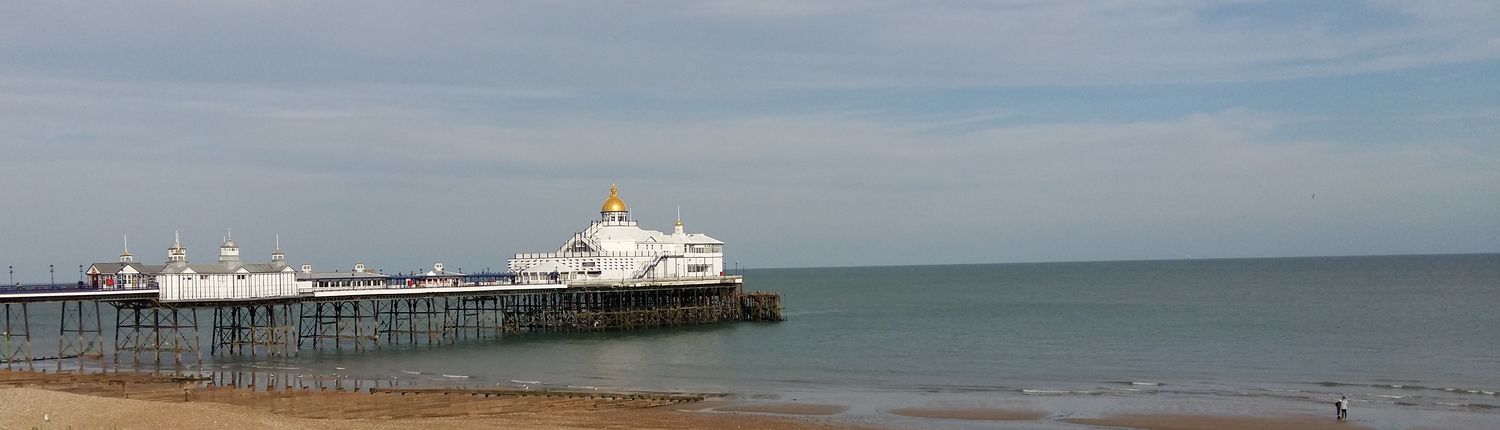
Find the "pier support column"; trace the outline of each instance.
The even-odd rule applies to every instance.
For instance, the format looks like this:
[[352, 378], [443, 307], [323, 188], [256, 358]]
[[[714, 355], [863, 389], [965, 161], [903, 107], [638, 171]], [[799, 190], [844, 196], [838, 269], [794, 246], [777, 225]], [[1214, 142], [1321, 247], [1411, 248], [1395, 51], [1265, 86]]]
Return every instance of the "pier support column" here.
[[444, 334], [445, 320], [444, 311], [438, 309], [436, 300], [432, 297], [411, 299], [393, 299], [386, 302], [384, 316], [381, 325], [381, 333], [389, 343], [398, 344], [402, 343], [413, 344], [424, 342], [429, 345], [443, 342], [445, 338]]
[[2, 337], [3, 347], [0, 347], [0, 360], [3, 360], [6, 368], [11, 369], [21, 368], [21, 363], [24, 363], [24, 369], [33, 370], [33, 358], [29, 333], [29, 319], [27, 303], [5, 303], [4, 308], [4, 323]]
[[69, 358], [76, 358], [80, 370], [87, 361], [102, 361], [104, 352], [99, 307], [97, 301], [87, 300], [85, 301], [63, 301], [61, 304], [57, 369], [62, 371], [63, 361]]
[[336, 350], [342, 350], [347, 342], [355, 351], [380, 348], [380, 321], [381, 301], [359, 300], [346, 301], [318, 302], [301, 304], [298, 341], [299, 346], [306, 342], [310, 342], [314, 348], [332, 347]]
[[445, 330], [456, 340], [468, 338], [481, 339], [488, 335], [499, 336], [504, 330], [502, 323], [502, 310], [501, 301], [498, 296], [473, 296], [469, 297], [457, 297], [450, 299], [446, 310], [448, 325]]
[[114, 346], [115, 353], [114, 362], [120, 364], [123, 355], [128, 353], [133, 363], [142, 363], [142, 354], [147, 355], [146, 359], [155, 364], [163, 364], [163, 357], [171, 357], [171, 364], [178, 367], [190, 364], [202, 365], [202, 359], [196, 309], [190, 308], [181, 308], [152, 301], [112, 302], [116, 310], [115, 339]]
[[215, 307], [211, 354], [241, 354], [273, 356], [291, 356], [297, 354], [294, 342], [296, 332], [292, 325], [293, 318], [290, 304], [265, 304], [261, 305]]

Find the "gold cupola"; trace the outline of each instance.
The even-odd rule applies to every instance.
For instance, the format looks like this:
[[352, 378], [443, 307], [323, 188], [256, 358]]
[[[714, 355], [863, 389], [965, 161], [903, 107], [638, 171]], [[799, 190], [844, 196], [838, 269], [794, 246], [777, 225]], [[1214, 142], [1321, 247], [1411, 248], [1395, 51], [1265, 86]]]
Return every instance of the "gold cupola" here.
[[625, 202], [619, 198], [617, 186], [612, 183], [609, 197], [604, 202], [601, 209], [601, 212], [627, 212], [628, 208]]

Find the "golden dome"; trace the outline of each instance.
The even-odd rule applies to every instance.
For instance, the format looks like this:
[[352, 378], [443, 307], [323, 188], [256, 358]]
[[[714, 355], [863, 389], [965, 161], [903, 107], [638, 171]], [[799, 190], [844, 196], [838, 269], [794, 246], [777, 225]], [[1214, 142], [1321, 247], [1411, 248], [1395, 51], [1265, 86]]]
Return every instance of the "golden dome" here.
[[618, 197], [617, 185], [611, 184], [610, 195], [604, 202], [601, 209], [601, 212], [624, 212], [628, 211], [628, 208], [624, 201]]

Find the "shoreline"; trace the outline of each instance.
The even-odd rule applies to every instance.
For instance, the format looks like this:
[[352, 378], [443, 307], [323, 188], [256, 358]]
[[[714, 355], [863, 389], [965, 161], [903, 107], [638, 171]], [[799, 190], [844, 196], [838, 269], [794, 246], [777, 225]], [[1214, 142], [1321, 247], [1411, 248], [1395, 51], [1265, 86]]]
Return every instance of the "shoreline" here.
[[281, 428], [410, 428], [437, 425], [452, 428], [646, 428], [669, 429], [712, 428], [823, 429], [972, 428], [976, 425], [997, 428], [1122, 428], [1171, 430], [1283, 428], [1297, 430], [1342, 429], [1366, 430], [1374, 427], [1291, 411], [1283, 415], [1257, 415], [1145, 411], [1107, 412], [1096, 416], [1072, 417], [1042, 405], [933, 405], [869, 410], [869, 405], [829, 403], [813, 399], [746, 400], [723, 396], [677, 393], [605, 392], [601, 393], [423, 388], [397, 389], [263, 389], [220, 386], [210, 379], [127, 372], [73, 373], [0, 370], [0, 402], [9, 406], [0, 412], [0, 427], [132, 428], [217, 426]]

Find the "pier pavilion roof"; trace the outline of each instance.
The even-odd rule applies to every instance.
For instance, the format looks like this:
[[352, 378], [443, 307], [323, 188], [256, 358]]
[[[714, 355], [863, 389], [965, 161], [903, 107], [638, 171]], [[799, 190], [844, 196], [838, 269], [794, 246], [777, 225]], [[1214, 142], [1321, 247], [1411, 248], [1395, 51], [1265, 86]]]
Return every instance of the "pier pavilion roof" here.
[[159, 273], [170, 274], [184, 273], [201, 274], [235, 274], [258, 273], [275, 273], [289, 271], [294, 271], [290, 266], [274, 263], [255, 263], [231, 266], [223, 264], [211, 263], [207, 264], [191, 264], [176, 266], [169, 265]]
[[597, 240], [616, 241], [631, 241], [639, 243], [679, 243], [702, 244], [723, 244], [723, 242], [703, 234], [686, 234], [679, 236], [664, 233], [654, 230], [647, 230], [631, 226], [607, 226], [596, 231], [592, 237]]
[[391, 276], [382, 273], [369, 271], [359, 272], [361, 271], [351, 271], [347, 272], [300, 272], [296, 275], [298, 280], [323, 280], [346, 279], [387, 279]]
[[167, 267], [164, 265], [158, 265], [135, 263], [104, 262], [106, 263], [95, 263], [91, 265], [87, 273], [91, 275], [104, 274], [118, 274], [125, 273], [148, 274], [155, 274], [160, 273]]
[[612, 183], [609, 197], [604, 202], [601, 207], [601, 212], [628, 212], [628, 207], [623, 200], [618, 197], [618, 189], [616, 185]]

